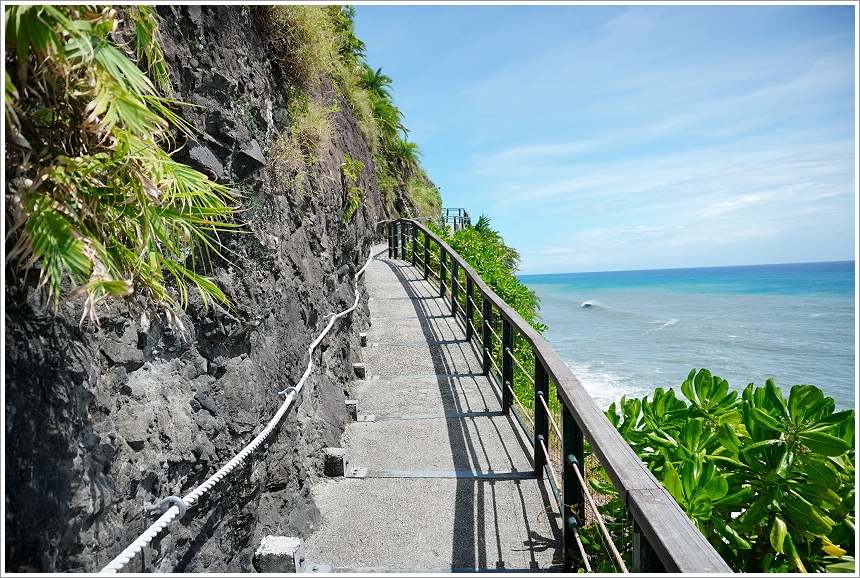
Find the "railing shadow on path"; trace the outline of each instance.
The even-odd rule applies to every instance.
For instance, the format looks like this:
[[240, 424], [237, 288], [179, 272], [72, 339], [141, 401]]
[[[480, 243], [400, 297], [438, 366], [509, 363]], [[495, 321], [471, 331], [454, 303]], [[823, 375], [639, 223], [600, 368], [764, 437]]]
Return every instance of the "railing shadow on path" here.
[[[455, 319], [451, 314], [441, 314], [429, 305], [438, 302], [445, 306], [445, 298], [417, 292], [415, 287], [423, 285], [432, 292], [429, 282], [421, 277], [409, 277], [404, 271], [419, 271], [412, 265], [403, 261], [379, 259], [387, 264], [404, 287], [412, 302], [423, 333], [430, 349], [445, 414], [473, 414], [501, 407], [502, 399], [500, 393], [485, 374], [479, 371], [467, 373], [460, 372], [445, 355], [445, 347], [452, 340], [439, 332], [436, 322], [441, 319]], [[496, 494], [497, 479], [457, 478], [451, 566], [452, 571], [489, 570], [527, 570], [523, 568], [507, 568], [498, 520], [515, 514], [509, 511], [499, 512]], [[520, 480], [515, 480], [524, 524], [529, 537], [523, 544], [523, 549], [530, 552], [530, 571], [540, 568], [534, 552], [554, 549], [553, 564], [561, 567], [561, 549], [559, 516], [554, 507], [554, 501], [542, 480], [528, 480], [539, 488], [541, 501], [546, 508], [538, 515], [547, 516], [553, 536], [542, 536], [530, 523], [531, 515]], [[478, 432], [470, 431], [466, 418], [446, 419], [454, 468], [458, 471], [471, 471], [489, 457], [485, 441]], [[515, 449], [527, 457], [532, 467], [531, 447], [512, 416], [499, 411], [494, 413], [502, 422], [491, 420], [496, 435], [502, 438], [501, 426], [510, 429], [507, 439], [515, 439], [518, 445]], [[480, 383], [481, 398], [471, 403], [459, 395], [458, 387], [463, 379], [474, 379]], [[480, 365], [480, 359], [472, 344], [464, 336], [456, 342], [467, 348], [466, 354], [474, 356], [476, 365]], [[494, 464], [494, 469], [509, 468], [516, 464], [510, 448], [505, 446], [507, 464]], [[494, 522], [495, 536], [487, 536], [485, 530], [486, 515], [491, 515]], [[487, 493], [493, 511], [486, 512]], [[489, 564], [489, 556], [496, 558]]]
[[[633, 572], [664, 572], [731, 573], [731, 569], [662, 484], [658, 481], [593, 400], [577, 378], [544, 337], [493, 291], [473, 268], [442, 239], [415, 219], [401, 219], [388, 224], [389, 258], [400, 259], [417, 267], [420, 260], [424, 278], [435, 277], [439, 283], [439, 293], [442, 298], [450, 288], [451, 310], [483, 357], [482, 372], [501, 388], [505, 388], [502, 397], [504, 410], [515, 415], [533, 446], [534, 473], [537, 477], [549, 479], [560, 515], [565, 571], [572, 570], [578, 558], [589, 572], [588, 559], [578, 529], [583, 520], [588, 521], [586, 504], [594, 514], [606, 547], [623, 573], [632, 561]], [[628, 560], [624, 560], [606, 526], [588, 489], [586, 459], [593, 457], [606, 474], [626, 509], [626, 523], [633, 523], [621, 530], [629, 542], [624, 548]], [[526, 399], [534, 402], [529, 409], [518, 398], [516, 379], [526, 391]], [[518, 359], [517, 348], [522, 351], [524, 362]], [[556, 410], [550, 407], [554, 401], [558, 401]]]

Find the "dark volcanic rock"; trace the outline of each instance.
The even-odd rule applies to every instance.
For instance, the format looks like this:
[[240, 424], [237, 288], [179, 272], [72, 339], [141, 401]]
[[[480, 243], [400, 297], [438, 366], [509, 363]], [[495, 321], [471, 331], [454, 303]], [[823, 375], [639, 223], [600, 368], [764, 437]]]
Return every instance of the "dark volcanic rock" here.
[[[205, 307], [194, 297], [181, 320], [185, 331], [173, 330], [160, 315], [147, 314], [140, 303], [114, 304], [99, 311], [100, 327], [80, 326], [81, 300], [66, 302], [58, 313], [17, 280], [6, 285], [5, 459], [5, 570], [16, 572], [93, 572], [102, 569], [156, 519], [143, 511], [144, 504], [187, 494], [225, 464], [263, 429], [283, 401], [277, 392], [296, 383], [307, 365], [307, 347], [327, 322], [329, 315], [352, 304], [354, 274], [368, 257], [370, 245], [381, 238], [377, 222], [387, 218], [371, 169], [362, 171], [358, 184], [364, 190], [364, 205], [347, 225], [342, 217], [347, 200], [339, 170], [345, 153], [371, 167], [373, 160], [348, 106], [338, 106], [335, 138], [303, 180], [275, 173], [268, 152], [288, 121], [284, 86], [277, 86], [247, 5], [161, 6], [163, 44], [178, 100], [198, 105], [180, 111], [201, 132], [176, 158], [240, 190], [246, 231], [224, 237], [230, 261], [215, 259], [207, 271], [232, 302], [232, 308]], [[315, 358], [316, 367], [297, 404], [265, 443], [123, 568], [131, 572], [247, 572], [262, 535], [306, 535], [319, 518], [309, 487], [322, 473], [322, 447], [338, 445], [346, 420], [345, 395], [360, 355], [358, 335], [369, 323], [364, 302], [351, 316], [339, 321]], [[398, 200], [405, 211], [411, 202], [406, 197]], [[319, 88], [335, 98], [331, 85]]]

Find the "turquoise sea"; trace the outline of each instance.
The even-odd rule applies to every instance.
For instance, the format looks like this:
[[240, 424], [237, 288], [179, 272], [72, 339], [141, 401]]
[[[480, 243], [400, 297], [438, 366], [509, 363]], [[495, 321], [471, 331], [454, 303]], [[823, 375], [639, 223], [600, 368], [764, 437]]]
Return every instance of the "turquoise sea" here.
[[680, 397], [680, 385], [692, 368], [705, 368], [727, 380], [733, 389], [742, 390], [750, 381], [762, 386], [771, 376], [786, 396], [793, 384], [814, 384], [834, 399], [838, 409], [855, 408], [857, 380], [857, 335], [854, 261], [837, 262], [517, 276], [540, 298], [540, 317], [549, 328], [544, 334], [603, 410], [620, 397], [649, 397], [656, 387], [674, 388]]

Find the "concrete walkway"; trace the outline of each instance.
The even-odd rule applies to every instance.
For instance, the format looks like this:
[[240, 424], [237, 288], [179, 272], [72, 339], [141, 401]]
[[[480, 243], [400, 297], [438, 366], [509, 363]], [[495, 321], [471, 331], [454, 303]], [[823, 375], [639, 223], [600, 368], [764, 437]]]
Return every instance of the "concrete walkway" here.
[[372, 324], [363, 353], [367, 376], [353, 384], [353, 396], [358, 402], [358, 419], [348, 425], [342, 439], [347, 461], [345, 477], [327, 479], [313, 486], [313, 496], [321, 511], [321, 525], [304, 541], [307, 564], [333, 572], [392, 572], [559, 571], [561, 567], [559, 516], [548, 481], [534, 478], [529, 444], [514, 418], [500, 413], [501, 396], [481, 370], [480, 363], [463, 330], [450, 315], [449, 302], [439, 297], [438, 285], [423, 280], [422, 271], [403, 261], [388, 258], [387, 246], [377, 246], [365, 278]]

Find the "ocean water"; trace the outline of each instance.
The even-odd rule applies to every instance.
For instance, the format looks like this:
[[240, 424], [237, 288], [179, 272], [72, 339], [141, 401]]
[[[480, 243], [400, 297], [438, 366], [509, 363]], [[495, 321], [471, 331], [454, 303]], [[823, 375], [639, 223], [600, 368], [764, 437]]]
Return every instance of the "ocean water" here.
[[603, 410], [626, 394], [627, 398], [649, 396], [656, 387], [674, 388], [680, 398], [680, 386], [692, 368], [705, 368], [728, 381], [732, 389], [741, 390], [751, 382], [761, 386], [771, 377], [787, 397], [792, 384], [815, 384], [834, 400], [838, 409], [855, 408], [857, 380], [856, 360], [855, 261], [821, 263], [517, 276], [540, 298], [540, 317], [548, 327], [544, 335]]

